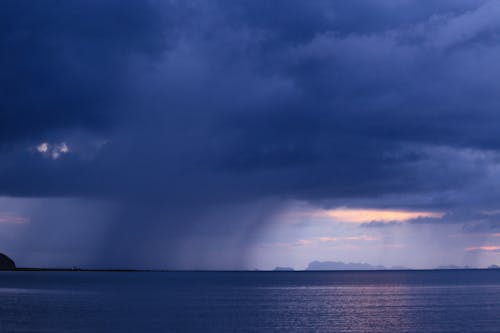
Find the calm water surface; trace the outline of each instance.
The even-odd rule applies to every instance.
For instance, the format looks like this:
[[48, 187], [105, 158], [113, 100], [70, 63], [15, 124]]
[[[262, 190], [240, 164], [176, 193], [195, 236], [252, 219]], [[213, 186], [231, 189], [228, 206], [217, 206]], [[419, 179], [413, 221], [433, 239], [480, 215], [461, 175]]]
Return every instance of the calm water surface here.
[[0, 272], [0, 332], [372, 332], [464, 332], [469, 333], [500, 332], [500, 270], [460, 270], [454, 271], [330, 272], [142, 272], [130, 273], [88, 272]]

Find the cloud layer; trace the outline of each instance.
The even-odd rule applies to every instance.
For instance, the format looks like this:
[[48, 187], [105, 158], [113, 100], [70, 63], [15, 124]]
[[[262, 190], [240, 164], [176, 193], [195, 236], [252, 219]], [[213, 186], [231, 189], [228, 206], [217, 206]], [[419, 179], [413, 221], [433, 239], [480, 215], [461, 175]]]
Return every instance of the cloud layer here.
[[[342, 206], [366, 208], [446, 212], [443, 222], [462, 223], [475, 230], [500, 230], [496, 215], [482, 213], [497, 209], [500, 137], [498, 133], [500, 50], [500, 1], [445, 1], [389, 0], [339, 2], [323, 1], [163, 1], [55, 2], [51, 5], [6, 1], [0, 17], [4, 27], [0, 33], [0, 79], [0, 188], [2, 196], [82, 198], [107, 201], [119, 206], [94, 262], [109, 264], [125, 252], [134, 266], [146, 255], [175, 266], [212, 265], [244, 261], [245, 249], [263, 227], [264, 220], [292, 200], [301, 200], [326, 209]], [[219, 247], [236, 248], [234, 258], [217, 259]], [[213, 249], [213, 257], [200, 259], [203, 249]], [[261, 212], [252, 218], [241, 217], [254, 209]], [[418, 223], [433, 223], [433, 218]]]

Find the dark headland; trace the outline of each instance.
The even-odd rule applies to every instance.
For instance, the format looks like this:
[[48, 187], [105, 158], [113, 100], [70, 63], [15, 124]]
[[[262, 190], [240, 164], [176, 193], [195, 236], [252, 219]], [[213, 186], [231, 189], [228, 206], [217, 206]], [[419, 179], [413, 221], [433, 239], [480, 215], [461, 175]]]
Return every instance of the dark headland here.
[[15, 270], [16, 268], [15, 262], [10, 258], [4, 254], [0, 253], [0, 270]]

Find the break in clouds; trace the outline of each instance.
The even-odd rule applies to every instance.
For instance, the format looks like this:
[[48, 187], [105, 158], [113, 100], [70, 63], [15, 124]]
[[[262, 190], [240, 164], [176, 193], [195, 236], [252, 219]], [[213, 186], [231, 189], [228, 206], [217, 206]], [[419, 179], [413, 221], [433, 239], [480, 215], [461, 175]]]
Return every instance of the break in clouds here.
[[[446, 245], [449, 237], [441, 226], [451, 224], [472, 235], [499, 233], [500, 124], [500, 1], [455, 0], [431, 1], [410, 0], [340, 1], [111, 1], [2, 2], [0, 36], [0, 182], [2, 217], [0, 221], [2, 245], [22, 262], [33, 265], [76, 264], [104, 267], [214, 268], [248, 268], [252, 246], [273, 232], [277, 216], [303, 205], [323, 212], [339, 208], [431, 212], [405, 222], [417, 227], [439, 225], [429, 237]], [[397, 227], [375, 220], [358, 227], [379, 232]], [[481, 240], [467, 248], [489, 249]], [[9, 217], [25, 219], [23, 223], [9, 223]], [[467, 247], [450, 241], [450, 248]]]

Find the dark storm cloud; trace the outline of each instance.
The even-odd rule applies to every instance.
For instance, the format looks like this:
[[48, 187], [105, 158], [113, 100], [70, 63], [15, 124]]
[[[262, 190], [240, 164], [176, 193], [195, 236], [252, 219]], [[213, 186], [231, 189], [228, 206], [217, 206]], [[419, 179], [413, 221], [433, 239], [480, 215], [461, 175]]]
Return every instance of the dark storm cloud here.
[[[161, 248], [161, 242], [175, 256], [183, 240], [192, 232], [204, 234], [215, 225], [238, 225], [238, 220], [201, 217], [214, 206], [255, 202], [271, 198], [360, 203], [373, 206], [422, 207], [448, 211], [465, 204], [472, 210], [488, 209], [497, 204], [490, 185], [498, 183], [499, 116], [498, 77], [500, 66], [498, 1], [374, 1], [212, 1], [101, 1], [3, 2], [1, 11], [0, 190], [7, 196], [50, 196], [102, 198], [123, 203], [116, 228], [110, 228], [108, 244], [118, 244], [113, 251], [119, 252], [133, 234], [138, 245], [143, 238], [152, 240], [147, 247]], [[67, 143], [70, 152], [56, 158], [35, 148], [44, 141], [51, 146]], [[193, 227], [198, 220], [204, 220], [204, 227]]]
[[78, 128], [89, 130], [100, 130], [111, 126], [119, 115], [120, 98], [126, 91], [126, 84], [122, 84], [127, 78], [127, 65], [134, 54], [154, 55], [166, 48], [167, 28], [172, 21], [165, 12], [160, 11], [148, 2], [130, 1], [78, 1], [74, 2], [52, 1], [46, 3], [22, 1], [3, 1], [0, 15], [1, 25], [0, 62], [2, 66], [1, 80], [2, 84], [1, 96], [0, 135], [4, 141], [50, 135], [51, 131]]

